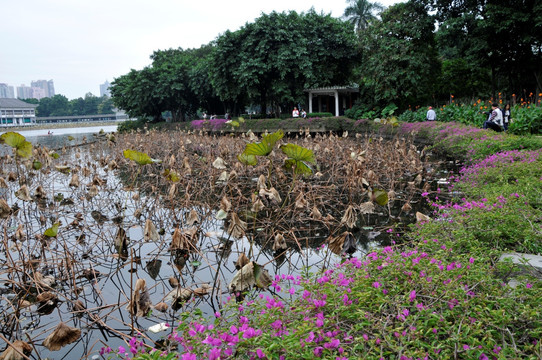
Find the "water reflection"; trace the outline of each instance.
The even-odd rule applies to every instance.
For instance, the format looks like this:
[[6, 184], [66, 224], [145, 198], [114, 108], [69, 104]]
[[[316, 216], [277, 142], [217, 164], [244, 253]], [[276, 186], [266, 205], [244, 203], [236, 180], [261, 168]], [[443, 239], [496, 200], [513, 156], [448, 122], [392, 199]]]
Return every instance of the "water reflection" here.
[[[87, 141], [93, 141], [94, 137], [93, 134], [117, 132], [117, 125], [108, 125], [106, 126], [95, 126], [66, 128], [53, 128], [34, 130], [27, 130], [15, 131], [26, 137], [27, 141], [31, 142], [34, 146], [44, 146], [50, 149], [58, 149], [67, 146], [72, 146], [81, 144]], [[4, 155], [7, 150], [11, 150], [7, 146], [0, 144], [0, 155]], [[11, 130], [4, 128], [0, 128], [0, 135]]]

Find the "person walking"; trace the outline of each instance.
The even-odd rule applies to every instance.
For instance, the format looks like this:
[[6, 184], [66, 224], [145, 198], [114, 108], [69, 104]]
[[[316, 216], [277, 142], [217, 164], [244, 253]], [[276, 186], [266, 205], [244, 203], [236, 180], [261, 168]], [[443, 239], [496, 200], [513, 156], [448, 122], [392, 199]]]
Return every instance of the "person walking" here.
[[428, 110], [426, 116], [426, 120], [429, 121], [436, 121], [436, 113], [430, 105], [428, 108]]

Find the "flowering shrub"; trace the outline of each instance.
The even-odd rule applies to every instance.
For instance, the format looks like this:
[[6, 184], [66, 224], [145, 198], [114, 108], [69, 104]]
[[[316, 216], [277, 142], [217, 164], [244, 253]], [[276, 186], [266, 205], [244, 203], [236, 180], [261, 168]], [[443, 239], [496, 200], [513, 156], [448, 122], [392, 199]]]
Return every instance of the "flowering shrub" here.
[[194, 120], [190, 123], [193, 130], [201, 130], [218, 131], [223, 130], [224, 127], [225, 129], [225, 125], [228, 120], [226, 119], [212, 119], [208, 120]]

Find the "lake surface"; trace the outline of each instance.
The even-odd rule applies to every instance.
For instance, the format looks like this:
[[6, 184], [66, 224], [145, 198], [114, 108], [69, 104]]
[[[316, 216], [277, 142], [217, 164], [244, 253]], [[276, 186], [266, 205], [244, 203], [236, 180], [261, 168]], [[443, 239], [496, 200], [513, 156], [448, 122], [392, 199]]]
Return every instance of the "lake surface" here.
[[[107, 126], [96, 126], [67, 128], [54, 128], [34, 130], [28, 130], [14, 131], [22, 135], [35, 146], [44, 146], [50, 149], [56, 149], [65, 146], [71, 146], [80, 144], [86, 141], [93, 141], [93, 134], [104, 133], [116, 132], [118, 125], [109, 125]], [[0, 156], [6, 152], [4, 144], [0, 148]], [[1, 128], [0, 135], [11, 130], [5, 128]], [[67, 137], [73, 137], [72, 141]]]

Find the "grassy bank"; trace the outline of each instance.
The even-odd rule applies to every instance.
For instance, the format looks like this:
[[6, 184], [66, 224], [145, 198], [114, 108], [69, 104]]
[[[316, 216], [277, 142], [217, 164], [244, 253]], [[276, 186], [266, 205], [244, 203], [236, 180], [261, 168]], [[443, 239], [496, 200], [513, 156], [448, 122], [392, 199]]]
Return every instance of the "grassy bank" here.
[[[422, 195], [434, 210], [420, 218], [407, 234], [397, 234], [395, 244], [373, 252], [360, 259], [350, 258], [321, 272], [312, 273], [309, 268], [303, 277], [277, 275], [271, 286], [275, 296], [264, 296], [256, 288], [247, 294], [244, 301], [236, 301], [235, 296], [210, 320], [196, 312], [182, 315], [166, 339], [167, 347], [159, 350], [151, 349], [136, 337], [122, 349], [103, 348], [104, 356], [144, 358], [219, 359], [231, 358], [304, 359], [324, 358], [331, 359], [541, 359], [542, 314], [539, 302], [542, 297], [542, 281], [528, 272], [519, 273], [512, 264], [498, 260], [505, 251], [542, 253], [542, 141], [538, 138], [501, 134], [457, 124], [417, 123], [394, 126], [369, 124], [379, 131], [418, 137], [433, 144], [427, 150], [458, 161], [466, 165], [434, 191], [425, 191]], [[513, 276], [514, 286], [508, 283]]]

